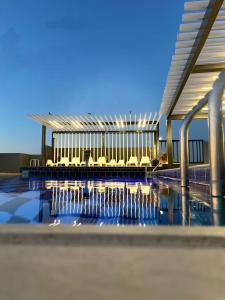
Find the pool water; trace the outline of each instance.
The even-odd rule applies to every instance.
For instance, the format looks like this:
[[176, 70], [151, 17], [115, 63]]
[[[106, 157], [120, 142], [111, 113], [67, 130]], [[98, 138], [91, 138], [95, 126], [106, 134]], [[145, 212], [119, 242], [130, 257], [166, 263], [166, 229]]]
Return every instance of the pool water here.
[[223, 208], [221, 213], [221, 205], [213, 208], [210, 201], [207, 193], [197, 192], [194, 190], [184, 194], [179, 191], [179, 186], [175, 184], [157, 179], [129, 181], [101, 181], [103, 180], [89, 181], [69, 180], [69, 181], [29, 179], [25, 180], [15, 175], [15, 177], [1, 178], [0, 183], [0, 223], [28, 223], [33, 224], [44, 223], [50, 226], [57, 226], [61, 224], [70, 224], [73, 226], [81, 226], [87, 224], [91, 224], [100, 226], [109, 225], [121, 226], [128, 225], [148, 226], [153, 225], [212, 225], [219, 221], [223, 225]]

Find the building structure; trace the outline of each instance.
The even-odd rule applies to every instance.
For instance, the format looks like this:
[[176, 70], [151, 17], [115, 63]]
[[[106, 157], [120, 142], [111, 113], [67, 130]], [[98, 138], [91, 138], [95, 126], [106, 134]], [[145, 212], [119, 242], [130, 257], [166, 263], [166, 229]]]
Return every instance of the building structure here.
[[[169, 166], [172, 166], [172, 135], [171, 122], [174, 120], [180, 120], [189, 118], [181, 139], [183, 146], [181, 153], [181, 181], [188, 183], [185, 176], [187, 175], [188, 154], [187, 141], [189, 124], [193, 118], [204, 118], [209, 120], [209, 145], [211, 184], [211, 192], [213, 196], [222, 196], [224, 161], [223, 116], [225, 105], [224, 98], [225, 72], [224, 74], [225, 62], [225, 4], [223, 0], [207, 0], [205, 1], [196, 1], [186, 2], [184, 7], [185, 11], [183, 15], [179, 33], [177, 37], [176, 47], [169, 71], [160, 111], [161, 115], [166, 115], [167, 121], [167, 149]], [[203, 105], [200, 107], [200, 100]], [[190, 116], [191, 110], [194, 113]], [[205, 102], [202, 100], [207, 98]]]
[[[47, 158], [46, 153], [46, 129], [49, 128], [52, 132], [52, 160], [53, 164], [58, 165], [65, 157], [70, 165], [76, 158], [80, 166], [85, 160], [85, 153], [88, 153], [90, 165], [99, 165], [106, 164], [111, 162], [113, 166], [140, 165], [159, 157], [159, 113], [131, 114], [123, 116], [120, 114], [114, 116], [96, 115], [71, 116], [61, 115], [31, 115], [31, 118], [42, 125], [42, 166], [45, 166]], [[99, 162], [104, 158], [104, 163]]]

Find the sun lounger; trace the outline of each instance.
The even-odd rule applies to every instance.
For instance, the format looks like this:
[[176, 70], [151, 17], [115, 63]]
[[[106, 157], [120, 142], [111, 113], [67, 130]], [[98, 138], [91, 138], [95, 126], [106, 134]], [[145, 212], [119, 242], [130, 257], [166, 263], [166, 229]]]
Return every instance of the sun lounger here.
[[75, 157], [71, 159], [73, 160], [70, 162], [69, 161], [69, 166], [80, 166], [80, 158], [79, 157]]
[[109, 163], [105, 164], [108, 166], [116, 166], [117, 164], [115, 159], [111, 159]]
[[62, 157], [61, 159], [57, 164], [57, 166], [64, 166], [68, 167], [69, 163], [69, 158], [67, 157]]
[[132, 156], [134, 157], [130, 157], [129, 161], [126, 163], [126, 166], [133, 166], [131, 165], [137, 166], [138, 165], [138, 161], [136, 156]]
[[150, 160], [148, 156], [143, 156], [141, 159], [140, 166], [145, 165], [150, 165]]
[[106, 164], [106, 158], [102, 156], [103, 157], [99, 157], [97, 162], [95, 164], [99, 166], [105, 166]]
[[94, 166], [95, 164], [95, 162], [94, 162], [92, 157], [91, 156], [89, 157], [88, 166]]
[[125, 166], [125, 164], [124, 160], [119, 160], [117, 166]]
[[49, 159], [48, 161], [47, 159], [46, 166], [50, 166], [51, 167], [56, 166], [56, 164], [52, 162], [53, 161]]

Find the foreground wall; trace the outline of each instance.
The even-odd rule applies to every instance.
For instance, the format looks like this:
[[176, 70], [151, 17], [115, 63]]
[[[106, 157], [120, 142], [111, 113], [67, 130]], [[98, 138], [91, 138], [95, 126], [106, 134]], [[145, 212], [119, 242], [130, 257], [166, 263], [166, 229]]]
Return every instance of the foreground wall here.
[[21, 167], [25, 167], [30, 165], [30, 160], [33, 159], [39, 159], [40, 161], [40, 155], [33, 155], [21, 153], [0, 153], [0, 173], [18, 173]]

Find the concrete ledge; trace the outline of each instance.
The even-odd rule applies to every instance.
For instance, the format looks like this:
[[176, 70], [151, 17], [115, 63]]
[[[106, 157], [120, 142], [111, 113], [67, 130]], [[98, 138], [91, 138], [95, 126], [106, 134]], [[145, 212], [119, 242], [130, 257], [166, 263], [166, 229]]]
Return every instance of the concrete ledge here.
[[211, 248], [221, 248], [225, 247], [225, 229], [218, 227], [144, 227], [139, 227], [131, 226], [121, 227], [107, 226], [103, 227], [91, 226], [85, 226], [75, 227], [64, 225], [54, 227], [50, 227], [46, 225], [0, 225], [0, 245], [39, 245], [84, 246], [102, 246], [149, 247], [176, 247], [194, 248], [198, 247]]

